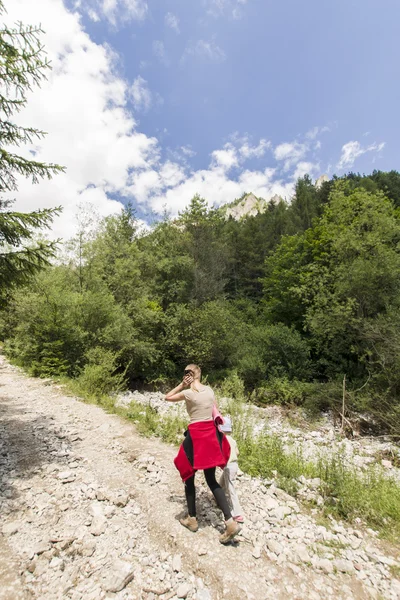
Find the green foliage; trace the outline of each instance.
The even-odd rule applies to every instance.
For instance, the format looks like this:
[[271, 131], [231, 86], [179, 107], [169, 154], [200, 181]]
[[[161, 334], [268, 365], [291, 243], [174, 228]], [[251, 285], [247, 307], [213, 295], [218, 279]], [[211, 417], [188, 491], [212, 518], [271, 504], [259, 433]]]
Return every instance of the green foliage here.
[[187, 427], [187, 421], [177, 417], [160, 417], [159, 412], [148, 404], [144, 406], [137, 402], [132, 401], [127, 409], [126, 416], [134, 422], [139, 432], [146, 437], [156, 436], [161, 438], [164, 442], [176, 445], [181, 443], [184, 431]]
[[95, 293], [91, 291], [81, 294], [78, 290], [68, 289], [68, 271], [61, 266], [40, 274], [30, 290], [23, 289], [17, 292], [5, 318], [4, 332], [9, 336], [5, 345], [6, 351], [22, 366], [33, 369], [34, 374], [46, 376], [50, 374], [59, 375], [65, 374], [72, 375], [77, 374], [86, 361], [85, 357], [90, 349], [99, 345], [117, 351], [131, 343], [133, 334], [131, 323], [121, 307], [116, 304], [112, 296], [104, 287]]
[[245, 386], [243, 380], [239, 376], [236, 370], [232, 370], [224, 379], [218, 388], [218, 392], [222, 397], [226, 397], [240, 400], [245, 397]]
[[86, 363], [77, 379], [78, 388], [85, 394], [89, 396], [101, 396], [120, 391], [126, 388], [125, 372], [118, 372], [119, 367], [119, 356], [115, 352], [99, 347], [94, 347], [89, 350], [86, 355], [87, 362]]
[[[58, 165], [42, 163], [11, 152], [10, 148], [32, 143], [43, 138], [44, 132], [37, 129], [17, 125], [11, 121], [12, 117], [26, 105], [28, 92], [35, 86], [40, 86], [50, 65], [47, 60], [40, 42], [41, 29], [20, 24], [12, 29], [4, 25], [0, 30], [0, 77], [2, 81], [2, 91], [0, 95], [0, 110], [5, 118], [0, 121], [0, 303], [7, 299], [6, 289], [22, 284], [48, 264], [50, 259], [55, 256], [57, 242], [32, 241], [37, 229], [49, 227], [55, 215], [60, 212], [60, 208], [39, 210], [31, 213], [23, 213], [8, 210], [12, 202], [3, 195], [17, 191], [17, 181], [19, 176], [30, 178], [34, 184], [42, 178], [49, 178], [65, 169]], [[0, 0], [0, 14], [4, 13], [4, 3]]]
[[255, 389], [251, 396], [251, 400], [255, 403], [261, 405], [269, 404], [288, 405], [296, 405], [300, 406], [304, 405], [307, 395], [313, 387], [313, 383], [302, 382], [295, 380], [290, 381], [286, 378], [273, 377], [261, 387]]
[[238, 337], [242, 328], [240, 320], [226, 301], [219, 300], [205, 303], [199, 307], [192, 305], [175, 305], [166, 312], [166, 337], [165, 346], [167, 353], [174, 357], [180, 368], [189, 362], [201, 364], [204, 371], [221, 371], [230, 365], [232, 358], [238, 350]]

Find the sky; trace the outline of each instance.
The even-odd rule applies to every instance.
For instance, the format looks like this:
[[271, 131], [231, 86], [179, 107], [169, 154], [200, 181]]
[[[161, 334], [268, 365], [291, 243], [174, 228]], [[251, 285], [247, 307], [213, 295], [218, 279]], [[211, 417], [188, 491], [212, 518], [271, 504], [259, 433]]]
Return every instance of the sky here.
[[277, 194], [290, 201], [296, 179], [307, 173], [314, 179], [324, 174], [400, 169], [399, 132], [400, 81], [398, 70], [400, 55], [400, 2], [391, 0], [186, 0], [4, 0], [7, 11], [2, 20], [11, 23], [40, 24], [45, 32], [42, 37], [52, 68], [45, 84], [29, 93], [27, 106], [16, 118], [19, 124], [38, 127], [49, 133], [44, 140], [21, 152], [34, 153], [36, 159], [65, 165], [66, 173], [33, 186], [30, 181], [20, 180], [15, 207], [27, 211], [62, 204], [63, 214], [55, 220], [52, 235], [68, 238], [76, 231], [78, 214], [86, 209], [101, 217], [118, 212], [130, 201], [142, 221], [148, 223], [166, 210], [173, 216], [184, 209], [197, 192], [215, 207], [230, 202], [247, 191], [267, 199]]

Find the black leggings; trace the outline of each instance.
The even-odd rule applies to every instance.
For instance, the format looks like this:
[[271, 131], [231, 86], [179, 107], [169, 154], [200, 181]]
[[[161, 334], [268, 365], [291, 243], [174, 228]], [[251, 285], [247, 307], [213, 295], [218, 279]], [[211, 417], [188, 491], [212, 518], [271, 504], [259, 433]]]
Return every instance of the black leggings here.
[[[214, 466], [213, 468], [205, 469], [204, 473], [207, 484], [213, 494], [218, 505], [224, 515], [225, 520], [230, 519], [232, 515], [224, 492], [223, 490], [216, 480], [215, 475], [216, 468]], [[195, 477], [194, 475], [185, 481], [185, 492], [189, 516], [196, 517], [195, 488]]]

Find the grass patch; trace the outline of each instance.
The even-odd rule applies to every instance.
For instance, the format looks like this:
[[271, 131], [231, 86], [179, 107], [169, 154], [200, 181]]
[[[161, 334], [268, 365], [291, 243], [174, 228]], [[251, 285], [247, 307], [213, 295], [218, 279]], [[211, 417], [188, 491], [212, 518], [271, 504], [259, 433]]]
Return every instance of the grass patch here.
[[400, 579], [400, 567], [398, 566], [393, 565], [389, 567], [390, 571], [392, 576], [398, 579]]
[[180, 444], [183, 438], [183, 433], [187, 428], [187, 421], [179, 417], [175, 417], [169, 416], [163, 417], [159, 415], [158, 411], [149, 405], [145, 405], [133, 401], [127, 409], [123, 409], [127, 418], [134, 421], [139, 432], [146, 437], [156, 436], [160, 437], [165, 443]]

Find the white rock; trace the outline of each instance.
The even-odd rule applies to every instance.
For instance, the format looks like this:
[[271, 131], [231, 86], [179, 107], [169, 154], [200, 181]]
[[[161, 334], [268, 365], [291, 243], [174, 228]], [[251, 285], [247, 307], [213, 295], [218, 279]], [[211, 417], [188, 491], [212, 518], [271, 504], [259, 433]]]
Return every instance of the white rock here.
[[262, 558], [261, 557], [261, 547], [259, 546], [255, 546], [252, 552], [252, 556], [256, 559]]
[[291, 514], [292, 510], [290, 507], [286, 506], [279, 506], [272, 511], [272, 515], [278, 519], [282, 520], [287, 516]]
[[275, 509], [279, 507], [279, 503], [276, 499], [271, 496], [267, 496], [265, 499], [264, 503], [263, 501], [263, 507], [264, 505], [265, 509], [269, 511]]
[[185, 582], [180, 584], [176, 590], [176, 596], [180, 599], [185, 599], [191, 590], [191, 585]]
[[113, 502], [116, 506], [120, 507], [124, 507], [128, 504], [129, 500], [129, 496], [127, 493], [123, 492], [114, 497]]
[[302, 562], [310, 562], [311, 559], [306, 546], [305, 544], [298, 544], [294, 545], [293, 550], [297, 558]]
[[58, 568], [62, 568], [64, 565], [64, 561], [59, 557], [53, 557], [49, 564], [50, 568], [56, 569]]
[[51, 546], [49, 542], [47, 541], [41, 541], [33, 547], [32, 551], [36, 554], [39, 555], [50, 550]]
[[172, 561], [172, 568], [174, 572], [180, 572], [181, 570], [181, 555], [177, 554], [178, 555], [174, 555]]
[[107, 521], [105, 516], [103, 515], [96, 515], [93, 519], [92, 523], [90, 527], [90, 531], [94, 536], [98, 536], [104, 533], [107, 526]]
[[337, 559], [333, 561], [333, 566], [339, 571], [344, 573], [353, 574], [355, 571], [353, 563], [349, 560], [343, 559]]
[[8, 536], [15, 535], [13, 534], [17, 533], [21, 525], [20, 523], [16, 522], [12, 522], [4, 525], [3, 524], [2, 531], [3, 535]]
[[392, 469], [393, 467], [393, 465], [391, 461], [390, 460], [386, 460], [382, 459], [381, 463], [384, 468], [388, 469]]
[[75, 478], [75, 474], [71, 471], [63, 471], [58, 474], [58, 479], [63, 480], [68, 479], [72, 477]]
[[278, 556], [283, 552], [283, 547], [278, 541], [271, 539], [266, 542], [267, 547], [270, 551]]
[[104, 590], [110, 592], [115, 593], [120, 591], [125, 588], [128, 583], [134, 578], [134, 568], [132, 564], [126, 561], [120, 560], [119, 559], [114, 562], [106, 576], [106, 579], [103, 585]]
[[196, 593], [196, 600], [212, 600], [209, 590], [205, 589], [198, 589]]
[[324, 573], [328, 574], [333, 573], [333, 566], [331, 561], [327, 559], [322, 559], [322, 558], [317, 560], [316, 564], [317, 568], [320, 568]]
[[94, 517], [100, 516], [104, 516], [102, 503], [98, 502], [92, 502], [89, 507], [89, 511], [88, 509], [89, 514], [93, 516]]

